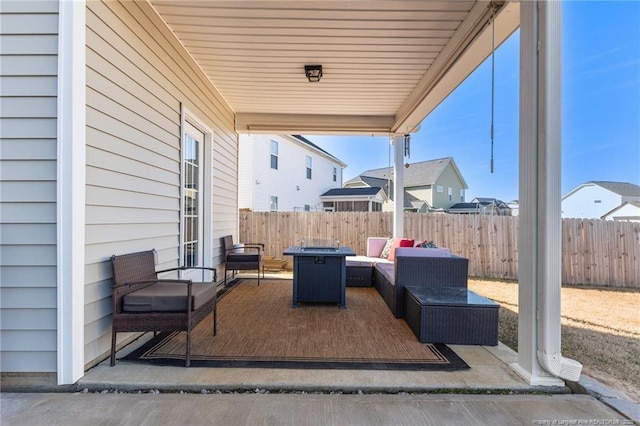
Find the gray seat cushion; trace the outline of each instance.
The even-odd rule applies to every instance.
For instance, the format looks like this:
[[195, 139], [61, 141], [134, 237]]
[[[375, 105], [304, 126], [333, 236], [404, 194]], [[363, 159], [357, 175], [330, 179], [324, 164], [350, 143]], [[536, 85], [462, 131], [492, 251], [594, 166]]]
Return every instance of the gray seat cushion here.
[[[123, 310], [127, 312], [173, 312], [186, 311], [187, 307], [187, 285], [183, 283], [167, 282], [159, 282], [142, 289], [135, 291], [124, 296], [123, 306]], [[193, 310], [197, 309], [213, 297], [216, 297], [217, 289], [215, 284], [209, 283], [193, 283], [192, 288]]]
[[261, 257], [258, 253], [231, 253], [227, 255], [227, 262], [259, 262]]
[[375, 268], [379, 270], [382, 274], [388, 281], [391, 285], [395, 285], [395, 265], [392, 263], [379, 263], [375, 265]]

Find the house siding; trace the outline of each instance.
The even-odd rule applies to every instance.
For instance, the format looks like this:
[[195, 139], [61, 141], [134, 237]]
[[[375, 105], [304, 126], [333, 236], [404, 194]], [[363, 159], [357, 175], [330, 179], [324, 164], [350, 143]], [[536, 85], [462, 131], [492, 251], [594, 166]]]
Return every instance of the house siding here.
[[87, 59], [86, 226], [85, 307], [85, 361], [88, 367], [105, 357], [110, 347], [111, 305], [111, 270], [109, 259], [110, 255], [154, 248], [158, 251], [159, 268], [178, 266], [180, 237], [181, 106], [185, 107], [213, 131], [212, 154], [212, 240], [213, 267], [222, 262], [221, 236], [237, 232], [237, 137], [233, 125], [233, 113], [148, 3], [144, 2], [87, 2]]
[[[432, 207], [437, 208], [448, 208], [457, 203], [460, 202], [460, 190], [464, 189], [458, 175], [450, 163], [443, 171], [436, 181], [433, 186], [433, 200]], [[448, 191], [451, 187], [452, 195], [451, 201], [449, 200]], [[443, 192], [437, 192], [437, 186], [443, 186]]]
[[562, 214], [562, 218], [573, 218], [598, 219], [622, 203], [622, 197], [618, 194], [597, 185], [586, 185], [572, 193], [564, 197], [561, 204]]
[[[241, 135], [241, 157], [252, 156], [251, 165], [247, 162], [246, 167], [252, 167], [254, 179], [241, 178], [240, 194], [247, 194], [251, 196], [250, 204], [245, 204], [241, 207], [250, 208], [254, 211], [270, 211], [270, 196], [278, 196], [278, 211], [293, 211], [297, 208], [303, 208], [306, 203], [312, 208], [321, 208], [320, 196], [329, 189], [341, 187], [342, 177], [342, 168], [340, 163], [330, 159], [324, 154], [290, 136], [270, 135]], [[271, 169], [270, 156], [270, 143], [272, 139], [279, 143], [278, 162], [278, 170]], [[312, 178], [307, 180], [306, 173], [306, 156], [312, 156]], [[337, 180], [333, 182], [333, 167], [337, 167]], [[242, 174], [246, 173], [243, 168]]]
[[427, 201], [431, 206], [432, 193], [432, 189], [430, 185], [425, 186], [415, 187], [405, 187], [405, 191], [418, 199]]
[[55, 372], [57, 364], [56, 266], [57, 262], [56, 216], [57, 144], [57, 73], [58, 3], [52, 2], [1, 1], [0, 6], [1, 47], [0, 84], [2, 88], [0, 127], [0, 236], [0, 335], [0, 372]]

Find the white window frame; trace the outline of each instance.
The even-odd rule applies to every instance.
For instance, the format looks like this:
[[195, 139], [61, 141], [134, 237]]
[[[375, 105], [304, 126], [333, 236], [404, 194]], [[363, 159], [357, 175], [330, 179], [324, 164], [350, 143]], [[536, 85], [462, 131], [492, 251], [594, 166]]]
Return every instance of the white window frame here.
[[[279, 166], [279, 142], [272, 139], [271, 141], [270, 139], [270, 168], [274, 170], [278, 170]], [[275, 167], [273, 167], [273, 158], [275, 158]], [[273, 148], [275, 145], [275, 154]]]
[[[213, 256], [212, 255], [212, 205], [213, 199], [212, 195], [213, 151], [213, 129], [181, 103], [180, 165], [180, 220], [179, 249], [179, 257], [180, 265], [184, 265], [184, 249], [183, 245], [184, 219], [184, 214], [185, 210], [183, 189], [185, 184], [183, 167], [184, 163], [184, 142], [185, 124], [187, 121], [194, 127], [204, 134], [204, 141], [202, 167], [203, 175], [203, 227], [202, 234], [203, 242], [202, 246], [203, 252], [203, 267], [212, 267]], [[213, 278], [211, 271], [203, 271], [202, 281], [211, 281]]]
[[437, 185], [436, 190], [439, 193], [443, 193], [444, 191], [444, 187], [441, 185]]
[[278, 197], [276, 196], [271, 195], [270, 198], [270, 211], [278, 211]]
[[307, 154], [305, 163], [306, 167], [306, 178], [311, 180], [312, 178], [312, 157], [308, 155]]

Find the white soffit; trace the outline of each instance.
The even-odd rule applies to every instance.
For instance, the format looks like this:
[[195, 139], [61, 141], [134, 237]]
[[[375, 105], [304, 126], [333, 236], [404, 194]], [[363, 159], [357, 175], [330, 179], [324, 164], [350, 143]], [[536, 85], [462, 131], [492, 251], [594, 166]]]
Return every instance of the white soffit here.
[[[491, 51], [491, 35], [487, 28], [492, 3], [488, 1], [330, 1], [324, 0], [266, 1], [188, 1], [148, 0], [236, 113], [236, 128], [238, 132], [267, 133], [316, 133], [368, 134], [412, 131]], [[519, 25], [519, 4], [498, 2], [502, 6], [497, 13], [496, 44], [503, 42]], [[304, 74], [305, 64], [322, 64], [324, 75], [319, 83], [309, 83]]]

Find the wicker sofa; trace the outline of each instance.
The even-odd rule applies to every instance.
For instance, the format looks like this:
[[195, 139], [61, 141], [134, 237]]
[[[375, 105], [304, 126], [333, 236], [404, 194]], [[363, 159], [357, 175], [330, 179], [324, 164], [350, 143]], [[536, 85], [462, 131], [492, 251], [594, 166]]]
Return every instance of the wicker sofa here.
[[367, 256], [357, 256], [347, 258], [347, 274], [349, 279], [349, 270], [369, 268], [371, 275], [371, 281], [394, 315], [399, 318], [404, 317], [404, 286], [441, 287], [467, 287], [468, 273], [468, 259], [453, 255], [449, 249], [441, 248], [416, 248], [400, 247], [395, 249], [395, 257], [393, 261], [379, 257], [387, 238], [375, 237], [369, 237], [367, 243]]

